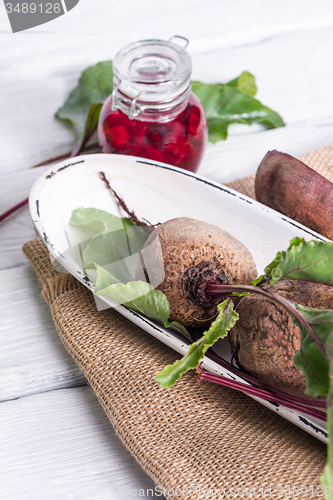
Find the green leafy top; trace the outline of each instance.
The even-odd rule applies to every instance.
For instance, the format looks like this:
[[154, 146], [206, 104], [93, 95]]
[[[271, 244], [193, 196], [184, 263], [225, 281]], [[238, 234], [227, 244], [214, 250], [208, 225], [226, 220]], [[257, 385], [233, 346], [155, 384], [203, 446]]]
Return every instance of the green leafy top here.
[[72, 127], [75, 135], [75, 140], [73, 150], [73, 155], [79, 154], [79, 152], [89, 139], [96, 129], [100, 111], [103, 103], [112, 91], [113, 85], [113, 76], [112, 61], [105, 61], [89, 67], [83, 71], [77, 85], [71, 92], [63, 106], [57, 111], [55, 116], [59, 119], [64, 121]]
[[167, 328], [171, 328], [183, 334], [188, 340], [192, 341], [190, 335], [184, 327], [176, 322], [169, 322], [170, 308], [168, 300], [164, 293], [153, 288], [150, 284], [140, 281], [135, 281], [135, 272], [138, 264], [139, 256], [148, 236], [145, 227], [140, 227], [126, 218], [120, 218], [116, 216], [95, 208], [79, 208], [73, 211], [70, 221], [72, 225], [84, 227], [96, 234], [88, 244], [83, 253], [84, 269], [95, 282], [94, 294], [109, 298], [114, 305], [122, 304], [133, 310], [161, 323]]
[[190, 370], [198, 367], [206, 352], [218, 339], [226, 336], [228, 332], [235, 324], [239, 316], [233, 309], [234, 304], [231, 299], [228, 299], [218, 305], [218, 314], [216, 319], [212, 323], [209, 329], [203, 335], [200, 339], [190, 345], [186, 354], [181, 359], [176, 361], [173, 365], [168, 365], [157, 375], [155, 379], [161, 387], [166, 388], [171, 387], [176, 381], [180, 379], [183, 374]]
[[237, 79], [232, 81], [228, 84], [206, 84], [196, 81], [192, 81], [192, 90], [199, 98], [204, 108], [208, 123], [209, 141], [213, 143], [227, 138], [229, 124], [239, 123], [249, 125], [256, 123], [260, 124], [268, 128], [275, 128], [284, 126], [284, 122], [278, 113], [265, 106], [253, 97], [256, 91], [256, 87], [254, 81], [254, 77], [249, 73], [244, 73]]
[[[240, 76], [225, 84], [207, 84], [196, 81], [192, 81], [192, 89], [201, 101], [206, 113], [208, 124], [209, 141], [214, 143], [227, 138], [229, 124], [236, 123], [249, 124], [258, 123], [268, 128], [283, 127], [284, 123], [281, 117], [276, 112], [265, 106], [255, 99], [257, 89], [255, 78], [251, 73], [244, 71]], [[78, 155], [96, 129], [102, 104], [111, 93], [113, 88], [113, 78], [112, 61], [105, 61], [89, 67], [83, 71], [77, 86], [73, 89], [65, 103], [56, 113], [57, 118], [69, 124], [73, 129], [75, 134], [74, 155]]]
[[257, 87], [254, 75], [247, 71], [243, 71], [240, 76], [231, 81], [229, 81], [226, 85], [233, 87], [249, 95], [254, 97], [256, 95], [257, 91]]
[[289, 249], [285, 252], [280, 252], [271, 264], [265, 268], [265, 275], [270, 280], [270, 284], [275, 283], [281, 279], [300, 279], [333, 285], [333, 243], [327, 242], [315, 241], [305, 242], [305, 240], [297, 238], [292, 241]]

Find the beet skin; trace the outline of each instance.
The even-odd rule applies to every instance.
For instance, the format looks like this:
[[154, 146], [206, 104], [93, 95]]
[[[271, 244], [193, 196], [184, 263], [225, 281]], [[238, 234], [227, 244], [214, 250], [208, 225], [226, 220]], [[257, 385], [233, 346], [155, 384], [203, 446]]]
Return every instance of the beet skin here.
[[321, 234], [329, 239], [333, 240], [333, 184], [314, 170], [290, 155], [273, 150], [268, 152], [259, 165], [255, 180], [255, 191], [257, 200]]
[[[293, 320], [291, 316], [282, 305], [278, 304], [272, 299], [256, 294], [242, 297], [236, 308], [240, 318], [229, 333], [231, 347], [237, 362], [244, 370], [257, 378], [275, 386], [293, 393], [304, 395], [306, 387], [305, 375], [293, 365], [293, 355], [301, 348], [301, 330], [293, 324]], [[301, 280], [282, 280], [275, 284], [262, 287], [271, 291], [284, 298], [300, 305], [321, 309], [333, 309], [333, 286]]]

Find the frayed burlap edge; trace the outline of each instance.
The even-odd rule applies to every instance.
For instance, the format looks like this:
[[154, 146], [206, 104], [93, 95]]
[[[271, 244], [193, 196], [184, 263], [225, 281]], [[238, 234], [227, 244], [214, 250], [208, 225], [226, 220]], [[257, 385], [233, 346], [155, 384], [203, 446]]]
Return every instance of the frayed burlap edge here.
[[280, 498], [278, 486], [307, 488], [310, 496], [311, 486], [315, 492], [326, 460], [326, 446], [303, 431], [241, 393], [204, 382], [198, 388], [194, 372], [186, 374], [172, 389], [160, 389], [153, 378], [165, 365], [178, 359], [178, 355], [111, 309], [97, 311], [92, 293], [70, 275], [56, 272], [52, 268], [47, 250], [40, 238], [24, 244], [24, 252], [29, 259], [41, 282], [44, 297], [49, 305], [56, 328], [64, 345], [85, 375], [122, 442], [157, 485], [165, 489], [165, 498], [198, 499], [221, 497], [223, 492], [252, 490], [252, 498], [262, 498], [262, 489], [270, 492], [270, 498]]

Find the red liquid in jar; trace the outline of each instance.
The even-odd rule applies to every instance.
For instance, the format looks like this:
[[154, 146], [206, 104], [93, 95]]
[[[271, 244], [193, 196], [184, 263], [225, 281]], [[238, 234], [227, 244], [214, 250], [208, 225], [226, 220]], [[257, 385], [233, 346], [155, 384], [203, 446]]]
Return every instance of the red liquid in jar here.
[[207, 140], [207, 124], [205, 114], [199, 99], [191, 92], [187, 106], [175, 119], [166, 123], [150, 122], [134, 119], [130, 120], [127, 115], [118, 110], [110, 112], [111, 104], [111, 98], [107, 99], [101, 111], [98, 129], [99, 143], [103, 153], [114, 153], [137, 156], [170, 164], [190, 171], [195, 172], [200, 164]]

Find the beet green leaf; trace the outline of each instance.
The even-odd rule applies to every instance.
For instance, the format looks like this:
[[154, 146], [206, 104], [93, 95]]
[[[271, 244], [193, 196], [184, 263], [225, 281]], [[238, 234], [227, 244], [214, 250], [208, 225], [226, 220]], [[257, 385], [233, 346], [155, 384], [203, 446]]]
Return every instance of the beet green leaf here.
[[240, 76], [233, 80], [227, 83], [226, 85], [237, 88], [239, 90], [243, 91], [243, 92], [252, 96], [255, 96], [257, 92], [257, 88], [255, 78], [250, 72], [246, 71], [242, 72]]
[[77, 155], [96, 129], [100, 111], [103, 103], [112, 91], [113, 85], [113, 70], [111, 61], [105, 61], [99, 63], [84, 70], [79, 80], [77, 85], [71, 92], [63, 106], [59, 108], [55, 115], [57, 118], [68, 123], [73, 130], [75, 135], [75, 142], [73, 148], [73, 155]]
[[117, 231], [123, 229], [127, 231], [128, 227], [135, 226], [135, 223], [130, 221], [126, 218], [121, 218], [102, 210], [94, 208], [85, 208], [81, 207], [73, 211], [70, 220], [70, 224], [84, 227], [92, 231], [92, 233], [97, 234], [107, 230], [108, 232]]
[[321, 341], [325, 348], [326, 354], [329, 360], [329, 365], [318, 346], [306, 330], [302, 327], [302, 340], [301, 349], [294, 355], [294, 362], [295, 366], [303, 371], [306, 377], [307, 385], [307, 394], [313, 397], [322, 396], [326, 396], [327, 402], [327, 429], [329, 438], [328, 445], [328, 456], [326, 465], [321, 480], [323, 487], [333, 488], [333, 310], [317, 310], [297, 305], [295, 305], [296, 308], [309, 323]]
[[[307, 394], [312, 397], [323, 396], [327, 396], [329, 392], [329, 367], [325, 358], [322, 352], [309, 333], [302, 326], [302, 340], [301, 349], [294, 355], [294, 362], [295, 366], [303, 371], [305, 375], [307, 383]], [[294, 304], [293, 305], [297, 310], [308, 322], [324, 346], [327, 355], [328, 348], [331, 342], [333, 345], [333, 310], [314, 309]], [[297, 321], [293, 321], [298, 325]]]
[[191, 369], [198, 367], [203, 358], [205, 353], [218, 339], [226, 336], [228, 332], [235, 324], [239, 316], [233, 309], [234, 304], [231, 299], [228, 299], [218, 305], [218, 315], [215, 321], [211, 325], [209, 329], [203, 335], [199, 340], [190, 345], [186, 354], [181, 359], [176, 361], [173, 365], [168, 365], [157, 375], [155, 379], [161, 387], [166, 388], [171, 387], [176, 381], [180, 379], [182, 375]]
[[[121, 218], [104, 211], [93, 208], [80, 208], [73, 211], [70, 221], [71, 224], [88, 229], [95, 235], [87, 245], [83, 253], [84, 267], [87, 270], [96, 270], [96, 266], [104, 267], [118, 282], [125, 283], [133, 280], [139, 253], [142, 249], [149, 234], [142, 227], [138, 227], [126, 218]], [[94, 274], [89, 276], [93, 278]]]
[[134, 280], [140, 252], [149, 236], [144, 227], [139, 226], [125, 218], [121, 218], [104, 211], [93, 208], [78, 208], [72, 212], [70, 224], [84, 228], [90, 238], [83, 253], [84, 270], [95, 283], [94, 294], [108, 297], [116, 305], [122, 304], [161, 323], [167, 328], [171, 328], [183, 334], [191, 342], [192, 340], [185, 327], [176, 322], [169, 322], [170, 310], [169, 301], [163, 292], [156, 290], [148, 283]]
[[284, 252], [280, 252], [271, 264], [265, 268], [265, 276], [270, 279], [270, 284], [275, 283], [281, 279], [299, 279], [306, 280], [333, 285], [333, 243], [329, 242], [314, 241], [306, 242], [300, 239], [293, 239], [288, 250]]
[[[228, 126], [233, 123], [241, 123], [249, 125], [257, 122], [268, 128], [283, 127], [284, 123], [281, 117], [276, 112], [261, 104], [258, 100], [254, 99], [257, 89], [255, 78], [251, 73], [244, 71], [240, 76], [226, 84], [207, 84], [196, 81], [192, 81], [192, 90], [201, 100], [207, 116], [209, 141], [214, 143], [220, 140], [226, 140], [228, 133]], [[74, 156], [79, 154], [97, 128], [98, 119], [102, 104], [111, 93], [113, 88], [113, 76], [112, 61], [103, 61], [84, 70], [77, 84], [62, 107], [54, 114], [57, 118], [69, 124], [75, 135], [75, 143], [73, 149]]]
[[[327, 427], [329, 439], [328, 445], [327, 460], [323, 473], [321, 477], [321, 482], [326, 492], [326, 488], [328, 488], [330, 492], [333, 490], [333, 363], [331, 363], [329, 370], [329, 393], [327, 399]], [[333, 359], [332, 344], [330, 345], [329, 355], [330, 359]], [[331, 495], [327, 495], [327, 499], [328, 497]]]
[[114, 276], [110, 275], [105, 267], [96, 265], [97, 275], [96, 284], [94, 293], [99, 296], [103, 296], [111, 300], [114, 306], [121, 304], [162, 324], [167, 328], [171, 328], [181, 333], [190, 341], [192, 340], [187, 330], [183, 326], [176, 322], [169, 322], [170, 310], [169, 301], [164, 293], [155, 289], [148, 283], [141, 281], [130, 281], [125, 284], [115, 282]]
[[208, 123], [209, 141], [215, 143], [220, 140], [225, 140], [227, 137], [229, 125], [236, 123], [251, 125], [254, 123], [260, 124], [267, 128], [275, 128], [284, 126], [284, 122], [278, 113], [263, 105], [250, 94], [233, 85], [224, 84], [207, 84], [196, 81], [192, 81], [192, 90], [199, 98], [204, 108]]

